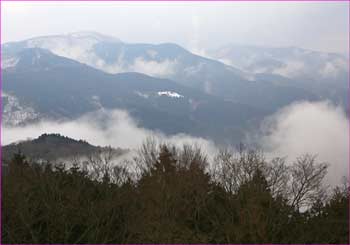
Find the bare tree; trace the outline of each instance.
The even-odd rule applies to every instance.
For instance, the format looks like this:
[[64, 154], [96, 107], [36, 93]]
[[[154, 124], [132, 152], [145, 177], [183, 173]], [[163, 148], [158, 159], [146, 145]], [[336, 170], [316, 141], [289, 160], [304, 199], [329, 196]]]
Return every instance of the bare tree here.
[[88, 164], [90, 167], [90, 176], [94, 179], [100, 180], [103, 178], [110, 178], [110, 174], [112, 171], [113, 166], [115, 165], [113, 161], [117, 156], [115, 150], [111, 147], [107, 147], [102, 150], [91, 153], [88, 157]]
[[288, 195], [288, 185], [290, 178], [290, 172], [289, 174], [290, 168], [286, 165], [285, 160], [285, 158], [275, 157], [277, 158], [274, 158], [267, 164], [266, 169], [265, 176], [268, 183], [268, 186], [271, 192], [271, 193], [275, 198], [276, 196], [287, 197]]
[[110, 174], [111, 181], [116, 184], [120, 186], [125, 183], [131, 180], [131, 177], [129, 172], [125, 166], [121, 166], [115, 166], [112, 168], [112, 172]]
[[142, 144], [140, 148], [137, 150], [136, 155], [133, 160], [134, 164], [134, 171], [136, 178], [137, 179], [138, 179], [145, 173], [149, 173], [152, 168], [157, 160], [159, 153], [158, 144], [155, 138], [151, 137], [148, 137]]
[[248, 150], [244, 149], [241, 144], [238, 152], [234, 150], [230, 149], [222, 149], [214, 159], [215, 164], [213, 168], [212, 174], [215, 181], [222, 184], [222, 185], [228, 192], [232, 193], [236, 193], [241, 185], [246, 182], [251, 180], [258, 169], [264, 173], [267, 171], [267, 164], [263, 155], [262, 152], [254, 150]]
[[194, 163], [198, 163], [202, 166], [199, 166], [205, 171], [208, 166], [207, 157], [205, 156], [201, 150], [201, 148], [196, 145], [194, 145], [184, 144], [181, 150], [180, 149], [176, 150], [178, 162], [179, 168], [186, 169], [186, 170], [190, 169], [193, 164]]
[[325, 163], [316, 163], [316, 156], [307, 154], [297, 158], [295, 163], [291, 167], [290, 173], [291, 175], [291, 187], [290, 185], [291, 206], [297, 209], [310, 204], [321, 195], [325, 192], [325, 190], [322, 184], [322, 181], [327, 172], [328, 165]]

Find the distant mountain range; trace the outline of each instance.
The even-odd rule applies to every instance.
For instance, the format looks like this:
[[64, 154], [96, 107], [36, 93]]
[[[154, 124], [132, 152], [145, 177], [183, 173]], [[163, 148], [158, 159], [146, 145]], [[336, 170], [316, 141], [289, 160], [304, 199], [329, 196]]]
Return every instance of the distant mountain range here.
[[[328, 55], [329, 59], [318, 60], [321, 54], [312, 52], [299, 56], [294, 49], [281, 51], [267, 49], [273, 54], [269, 55], [262, 51], [257, 51], [256, 62], [243, 66], [243, 57], [255, 61], [250, 56], [254, 51], [243, 50], [241, 56], [232, 55], [231, 49], [220, 50], [211, 54], [219, 60], [205, 58], [194, 54], [175, 44], [127, 44], [118, 39], [96, 33], [83, 32], [64, 35], [40, 37], [18, 42], [2, 44], [3, 102], [3, 122], [8, 125], [19, 125], [45, 118], [56, 119], [74, 119], [88, 112], [101, 109], [125, 109], [143, 127], [162, 131], [167, 134], [182, 133], [211, 138], [220, 141], [239, 142], [247, 129], [256, 128], [264, 117], [295, 101], [304, 100], [313, 101], [323, 99], [330, 99], [338, 103], [345, 103], [347, 96], [347, 88], [341, 75], [334, 80], [318, 79], [319, 73], [310, 79], [302, 80], [305, 75], [300, 74], [301, 78], [275, 72], [284, 67], [284, 62], [294, 62], [295, 57], [307, 57], [305, 67], [313, 67], [308, 63], [317, 62], [325, 65], [338, 59], [336, 55]], [[259, 70], [254, 68], [260, 64], [266, 68]]]
[[155, 45], [151, 44], [133, 44], [125, 43], [116, 38], [110, 37], [96, 33], [84, 32], [58, 36], [50, 36], [34, 38], [20, 42], [3, 44], [3, 52], [5, 57], [4, 61], [5, 67], [15, 64], [18, 59], [16, 53], [26, 48], [39, 48], [49, 50], [54, 54], [71, 59], [109, 73], [113, 74], [127, 72], [137, 72], [155, 77], [171, 79], [183, 85], [197, 89], [209, 94], [218, 96], [223, 99], [245, 104], [274, 110], [295, 100], [304, 99], [317, 99], [317, 95], [304, 90], [301, 88], [284, 84], [282, 86], [276, 85], [275, 81], [271, 80], [260, 83], [256, 81], [250, 81], [251, 76], [249, 72], [245, 72], [216, 60], [205, 58], [194, 54], [175, 44], [169, 43]]
[[[242, 128], [246, 128], [263, 117], [266, 113], [262, 110], [246, 105], [223, 100], [218, 97], [212, 96], [169, 80], [150, 77], [139, 73], [124, 73], [112, 75], [63, 57], [57, 56], [46, 50], [34, 48], [35, 49], [25, 49], [16, 54], [20, 61], [13, 67], [3, 70], [3, 88], [7, 95], [17, 99], [21, 105], [29, 106], [38, 119], [46, 118], [53, 119], [74, 119], [88, 112], [101, 109], [123, 109], [128, 111], [143, 127], [160, 130], [168, 134], [183, 133], [219, 138], [227, 133], [232, 137], [240, 137]], [[4, 115], [5, 119], [13, 113], [9, 111]], [[10, 107], [7, 102], [3, 108]]]
[[347, 98], [349, 86], [349, 59], [341, 54], [318, 52], [295, 47], [288, 47], [274, 48], [254, 46], [234, 45], [229, 45], [215, 50], [209, 51], [210, 56], [223, 62], [228, 65], [231, 65], [251, 74], [252, 79], [264, 81], [275, 81], [285, 85], [301, 88], [318, 95], [323, 99], [330, 99], [337, 103], [342, 103], [344, 107], [349, 105]]

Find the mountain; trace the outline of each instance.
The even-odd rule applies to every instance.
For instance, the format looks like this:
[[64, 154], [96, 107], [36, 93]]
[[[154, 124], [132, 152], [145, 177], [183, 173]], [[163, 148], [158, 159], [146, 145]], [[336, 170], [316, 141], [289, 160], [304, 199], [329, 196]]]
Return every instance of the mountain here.
[[[168, 78], [173, 78], [173, 75], [180, 76], [184, 76], [199, 72], [205, 66], [211, 69], [221, 69], [226, 68], [233, 72], [238, 76], [245, 75], [238, 70], [231, 67], [227, 67], [223, 64], [219, 62], [194, 55], [183, 48], [175, 44], [167, 43], [155, 45], [151, 44], [138, 44], [124, 43], [118, 39], [93, 32], [78, 32], [65, 35], [47, 36], [34, 38], [18, 42], [4, 44], [2, 48], [4, 53], [9, 55], [14, 54], [23, 49], [28, 48], [40, 48], [49, 50], [54, 54], [75, 60], [112, 74], [126, 72], [137, 72], [146, 74], [152, 76]], [[10, 58], [3, 62], [3, 67], [12, 66], [15, 62], [10, 62]]]
[[252, 46], [236, 45], [228, 45], [223, 47], [209, 52], [210, 56], [227, 64], [237, 67], [243, 71], [251, 73], [254, 80], [261, 81], [277, 81], [281, 84], [297, 87], [318, 95], [323, 99], [330, 99], [337, 103], [341, 103], [346, 107], [348, 104], [347, 96], [348, 92], [349, 62], [346, 57], [340, 54], [320, 52], [308, 50], [296, 47], [283, 47], [279, 48]]
[[[19, 105], [24, 105], [36, 116], [30, 120], [51, 119], [74, 119], [91, 111], [120, 109], [128, 111], [132, 117], [136, 119], [140, 126], [155, 130], [160, 130], [167, 134], [185, 133], [197, 136], [208, 137], [218, 140], [241, 141], [244, 130], [257, 124], [269, 111], [230, 101], [226, 101], [219, 97], [212, 96], [194, 89], [166, 79], [155, 78], [138, 73], [109, 74], [72, 60], [54, 54], [47, 50], [34, 48], [32, 49], [24, 49], [17, 53], [18, 60], [17, 64], [2, 71], [3, 89], [6, 95], [17, 99]], [[4, 112], [3, 118], [8, 118], [13, 113], [10, 109]], [[8, 102], [4, 101], [4, 108], [8, 108]]]
[[[25, 155], [28, 159], [35, 160], [40, 160], [53, 161], [63, 157], [70, 158], [68, 157], [89, 156], [90, 154], [103, 152], [112, 148], [105, 147], [95, 146], [90, 144], [85, 141], [80, 140], [76, 140], [57, 134], [44, 134], [35, 139], [27, 140], [3, 146], [2, 147], [2, 158], [5, 162], [11, 159], [13, 155], [19, 152]], [[112, 149], [114, 156], [119, 156], [128, 152], [128, 150], [119, 149]]]
[[185, 86], [196, 89], [208, 94], [220, 97], [225, 100], [261, 108], [272, 112], [283, 106], [298, 100], [314, 100], [319, 99], [318, 95], [292, 84], [277, 84], [270, 80], [263, 83], [249, 80], [252, 72], [238, 69], [215, 60], [196, 55], [173, 43], [153, 44], [135, 44], [122, 42], [118, 39], [92, 32], [80, 32], [63, 35], [39, 37], [18, 42], [7, 43], [2, 46], [3, 56], [2, 64], [5, 69], [9, 69], [18, 63], [18, 52], [22, 51], [27, 48], [39, 48], [51, 51], [54, 54], [74, 60], [111, 74], [130, 72], [137, 72], [155, 77], [173, 80]]

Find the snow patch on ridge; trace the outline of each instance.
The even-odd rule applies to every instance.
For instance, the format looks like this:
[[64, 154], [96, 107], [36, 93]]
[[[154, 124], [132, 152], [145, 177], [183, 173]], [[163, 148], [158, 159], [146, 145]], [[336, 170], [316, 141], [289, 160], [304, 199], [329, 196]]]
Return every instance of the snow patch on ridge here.
[[1, 68], [3, 69], [12, 68], [10, 67], [15, 67], [19, 61], [20, 59], [17, 57], [8, 57], [10, 58], [5, 58], [1, 60]]
[[184, 98], [184, 96], [179, 94], [175, 92], [169, 91], [159, 91], [158, 94], [160, 96], [167, 96], [173, 98]]
[[4, 125], [17, 126], [26, 122], [40, 118], [39, 117], [39, 113], [35, 112], [36, 111], [32, 108], [21, 104], [18, 98], [13, 95], [2, 92], [2, 99], [4, 103], [3, 106], [2, 117], [2, 121]]

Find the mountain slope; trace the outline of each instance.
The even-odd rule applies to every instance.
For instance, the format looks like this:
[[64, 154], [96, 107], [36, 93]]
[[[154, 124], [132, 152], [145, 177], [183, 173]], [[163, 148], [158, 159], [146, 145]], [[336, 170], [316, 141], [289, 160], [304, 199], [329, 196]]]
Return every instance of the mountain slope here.
[[210, 52], [210, 56], [220, 60], [228, 64], [235, 66], [244, 71], [250, 71], [257, 81], [278, 81], [282, 84], [299, 88], [308, 91], [317, 95], [323, 99], [330, 99], [336, 103], [340, 103], [347, 107], [348, 103], [347, 97], [348, 91], [349, 63], [346, 57], [342, 55], [334, 53], [328, 53], [313, 51], [295, 47], [270, 48], [254, 46], [233, 45], [229, 45]]
[[295, 87], [291, 84], [281, 86], [269, 80], [263, 83], [247, 80], [248, 73], [214, 60], [195, 55], [175, 44], [168, 43], [155, 45], [151, 44], [131, 44], [122, 42], [118, 39], [95, 33], [88, 33], [84, 32], [65, 35], [40, 37], [13, 43], [7, 43], [2, 46], [4, 55], [3, 65], [7, 68], [15, 65], [18, 61], [17, 53], [26, 48], [40, 48], [48, 50], [57, 55], [75, 60], [111, 74], [127, 72], [137, 72], [160, 78], [170, 79], [188, 87], [192, 87], [208, 94], [218, 96], [226, 100], [262, 108], [267, 110], [274, 111], [281, 107], [297, 100], [314, 100], [320, 97], [302, 88]]
[[60, 119], [73, 119], [92, 111], [102, 109], [123, 109], [129, 112], [134, 119], [143, 127], [162, 131], [167, 134], [182, 133], [223, 140], [229, 139], [238, 141], [242, 139], [244, 129], [253, 126], [266, 115], [268, 111], [224, 100], [181, 85], [170, 80], [153, 78], [139, 73], [108, 74], [72, 60], [54, 55], [46, 50], [38, 49], [25, 49], [18, 53], [19, 61], [16, 66], [3, 70], [3, 89], [6, 93], [19, 98], [26, 105], [30, 105], [33, 110], [43, 118]]

